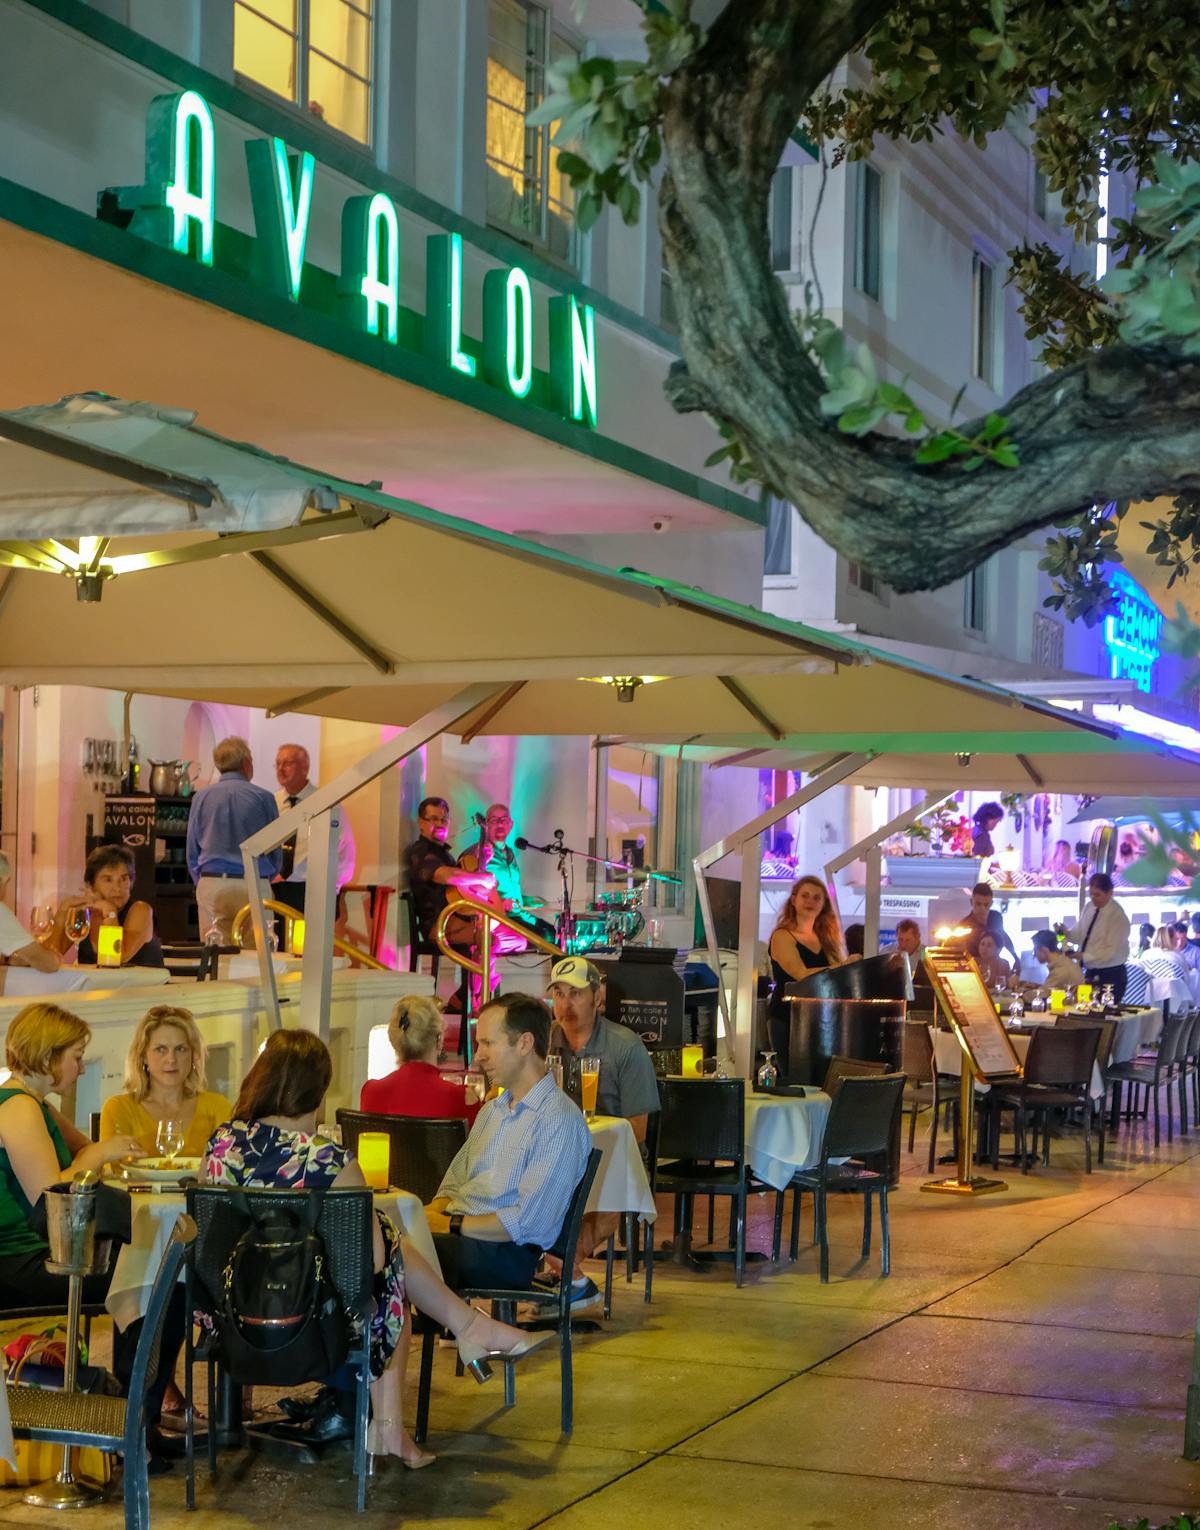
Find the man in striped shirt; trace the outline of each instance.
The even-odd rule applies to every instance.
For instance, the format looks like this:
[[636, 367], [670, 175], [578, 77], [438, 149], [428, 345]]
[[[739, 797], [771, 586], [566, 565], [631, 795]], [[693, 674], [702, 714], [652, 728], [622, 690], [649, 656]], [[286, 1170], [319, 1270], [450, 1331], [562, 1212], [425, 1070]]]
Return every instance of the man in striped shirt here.
[[475, 1062], [505, 1092], [483, 1105], [468, 1139], [447, 1170], [436, 1197], [426, 1209], [444, 1279], [451, 1288], [480, 1287], [523, 1289], [529, 1286], [543, 1252], [558, 1240], [573, 1191], [584, 1173], [592, 1142], [582, 1113], [546, 1070], [551, 1016], [540, 999], [510, 993], [484, 1007], [478, 1018]]

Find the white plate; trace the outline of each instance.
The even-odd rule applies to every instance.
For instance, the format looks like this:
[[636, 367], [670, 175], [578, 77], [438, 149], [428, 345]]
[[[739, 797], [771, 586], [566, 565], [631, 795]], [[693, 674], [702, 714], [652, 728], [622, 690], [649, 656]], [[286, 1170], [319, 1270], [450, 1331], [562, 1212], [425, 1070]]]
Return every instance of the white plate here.
[[147, 1183], [177, 1183], [186, 1178], [194, 1178], [200, 1175], [203, 1160], [198, 1157], [177, 1156], [172, 1165], [166, 1158], [158, 1157], [139, 1159], [126, 1163], [123, 1167], [123, 1176], [127, 1181]]

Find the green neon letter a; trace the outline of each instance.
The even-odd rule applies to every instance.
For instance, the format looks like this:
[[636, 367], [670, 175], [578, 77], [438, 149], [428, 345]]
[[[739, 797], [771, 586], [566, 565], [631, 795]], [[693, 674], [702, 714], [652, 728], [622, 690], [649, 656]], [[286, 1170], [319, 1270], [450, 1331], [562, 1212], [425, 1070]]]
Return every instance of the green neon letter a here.
[[206, 100], [193, 90], [155, 97], [148, 108], [146, 148], [146, 180], [139, 199], [141, 207], [152, 209], [150, 216], [134, 221], [134, 229], [183, 254], [194, 254], [203, 264], [212, 265], [215, 191], [215, 144], [213, 119]]
[[399, 309], [399, 228], [397, 211], [390, 198], [381, 193], [351, 198], [344, 204], [342, 228], [342, 269], [338, 284], [339, 291], [349, 307], [355, 324], [366, 333], [380, 336], [395, 345], [398, 341]]
[[476, 375], [476, 359], [462, 350], [462, 240], [459, 234], [429, 236], [427, 240], [425, 348], [427, 353], [468, 377]]
[[289, 155], [281, 138], [249, 140], [245, 146], [248, 173], [260, 259], [267, 282], [277, 294], [293, 302], [298, 302], [311, 212], [315, 163], [313, 154]]
[[553, 299], [549, 302], [551, 379], [557, 408], [568, 418], [595, 430], [597, 423], [597, 359], [594, 316], [592, 305], [579, 304], [573, 294]]

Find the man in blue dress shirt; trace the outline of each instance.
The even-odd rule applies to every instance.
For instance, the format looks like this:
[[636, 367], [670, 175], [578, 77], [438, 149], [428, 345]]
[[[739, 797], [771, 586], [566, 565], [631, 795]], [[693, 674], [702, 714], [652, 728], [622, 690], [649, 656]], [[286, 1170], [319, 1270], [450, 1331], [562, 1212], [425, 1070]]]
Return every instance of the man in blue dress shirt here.
[[455, 1157], [426, 1212], [445, 1282], [453, 1288], [475, 1287], [521, 1289], [528, 1287], [543, 1253], [558, 1240], [572, 1195], [583, 1174], [591, 1148], [590, 1134], [581, 1112], [546, 1070], [551, 1018], [540, 999], [511, 993], [485, 1006], [478, 1018], [476, 1064], [505, 1092], [484, 1105], [465, 1144]]
[[[217, 743], [212, 758], [219, 777], [196, 795], [189, 818], [187, 840], [187, 865], [196, 890], [201, 940], [214, 928], [219, 932], [222, 945], [231, 943], [234, 917], [250, 901], [240, 849], [242, 842], [279, 817], [274, 795], [252, 782], [253, 762], [250, 747], [244, 739], [234, 736]], [[278, 849], [257, 858], [258, 875], [267, 881], [280, 870], [282, 850]]]

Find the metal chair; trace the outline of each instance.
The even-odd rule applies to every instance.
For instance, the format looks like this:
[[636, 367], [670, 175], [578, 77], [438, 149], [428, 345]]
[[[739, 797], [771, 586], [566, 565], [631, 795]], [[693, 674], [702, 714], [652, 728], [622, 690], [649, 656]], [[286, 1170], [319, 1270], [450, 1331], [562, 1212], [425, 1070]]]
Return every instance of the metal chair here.
[[135, 1355], [128, 1398], [9, 1385], [7, 1393], [14, 1437], [80, 1447], [91, 1446], [124, 1456], [124, 1513], [126, 1530], [150, 1530], [146, 1397], [158, 1371], [159, 1355], [168, 1308], [186, 1253], [196, 1237], [196, 1226], [189, 1216], [178, 1217], [156, 1274]]
[[343, 1146], [356, 1153], [360, 1135], [365, 1132], [386, 1134], [389, 1139], [389, 1184], [413, 1194], [426, 1205], [435, 1198], [447, 1169], [466, 1140], [468, 1124], [464, 1118], [424, 1118], [371, 1113], [341, 1108], [336, 1111], [337, 1124], [341, 1129]]
[[999, 1115], [1005, 1108], [1015, 1111], [1016, 1149], [1022, 1173], [1028, 1173], [1031, 1158], [1026, 1153], [1025, 1129], [1027, 1113], [1034, 1116], [1033, 1152], [1036, 1156], [1038, 1124], [1042, 1127], [1042, 1165], [1049, 1166], [1049, 1145], [1048, 1112], [1052, 1109], [1082, 1107], [1086, 1173], [1092, 1173], [1091, 1126], [1091, 1082], [1102, 1030], [1095, 1024], [1042, 1026], [1033, 1034], [1020, 1084], [997, 1084], [986, 1098], [993, 1122], [992, 1167], [999, 1165]]
[[227, 946], [212, 946], [197, 942], [162, 944], [164, 964], [173, 977], [192, 977], [198, 982], [219, 980], [218, 966], [220, 956], [226, 954], [241, 954], [241, 948], [235, 945]]
[[[1130, 1062], [1113, 1065], [1108, 1072], [1109, 1079], [1116, 1085], [1128, 1082], [1131, 1086], [1131, 1100], [1125, 1116], [1136, 1110], [1138, 1088], [1148, 1089], [1146, 1106], [1142, 1113], [1153, 1103], [1154, 1143], [1156, 1149], [1161, 1145], [1160, 1092], [1163, 1082], [1167, 1084], [1167, 1121], [1168, 1143], [1173, 1142], [1174, 1124], [1170, 1087], [1180, 1045], [1186, 1045], [1190, 1037], [1192, 1018], [1190, 1012], [1168, 1014], [1165, 1018], [1157, 1052], [1152, 1059], [1136, 1059]], [[1119, 1093], [1114, 1089], [1113, 1123], [1115, 1127], [1119, 1106]]]
[[881, 1274], [890, 1274], [890, 1236], [887, 1204], [888, 1174], [867, 1168], [859, 1159], [888, 1152], [900, 1119], [906, 1076], [900, 1073], [879, 1076], [843, 1076], [833, 1100], [822, 1143], [820, 1163], [813, 1169], [797, 1171], [791, 1182], [798, 1201], [805, 1188], [814, 1195], [815, 1240], [820, 1244], [820, 1281], [827, 1284], [829, 1260], [827, 1217], [827, 1201], [830, 1193], [862, 1194], [864, 1204], [862, 1254], [865, 1259], [871, 1251], [871, 1195], [879, 1195], [881, 1240]]
[[[369, 1399], [370, 1321], [374, 1311], [373, 1202], [369, 1189], [326, 1190], [316, 1228], [325, 1245], [331, 1278], [355, 1330], [347, 1360], [357, 1371], [354, 1466], [358, 1479], [356, 1510], [364, 1511], [368, 1468], [366, 1442]], [[246, 1224], [236, 1200], [243, 1196], [259, 1210], [294, 1207], [297, 1199], [317, 1192], [301, 1189], [230, 1188], [223, 1186], [192, 1186], [187, 1189], [187, 1209], [197, 1231], [185, 1268], [186, 1311], [212, 1321], [221, 1302], [226, 1265]], [[207, 1434], [210, 1472], [216, 1472], [217, 1437], [216, 1366], [220, 1361], [220, 1343], [214, 1325], [198, 1350], [194, 1348], [193, 1323], [188, 1324], [185, 1352], [185, 1407], [187, 1458], [187, 1508], [195, 1507], [195, 1448], [193, 1394], [193, 1364], [198, 1359], [207, 1363], [209, 1427]]]
[[932, 1028], [926, 1028], [930, 1038], [931, 1056], [932, 1094], [931, 1130], [927, 1167], [930, 1174], [935, 1172], [939, 1117], [945, 1109], [953, 1123], [953, 1146], [957, 1152], [958, 1127], [961, 1090], [961, 1074], [939, 1072], [937, 1065], [937, 1057]]
[[425, 939], [421, 934], [414, 900], [410, 890], [404, 890], [398, 895], [405, 909], [409, 936], [409, 972], [418, 972], [420, 959], [427, 955], [431, 960], [431, 973], [436, 987], [442, 952], [435, 942]]
[[[555, 1255], [561, 1255], [563, 1275], [555, 1292], [536, 1288], [513, 1290], [486, 1288], [463, 1288], [458, 1293], [464, 1301], [488, 1301], [497, 1320], [513, 1325], [518, 1303], [534, 1303], [547, 1314], [539, 1322], [550, 1325], [558, 1332], [560, 1343], [561, 1403], [561, 1432], [569, 1435], [573, 1428], [573, 1366], [571, 1292], [571, 1271], [574, 1266], [581, 1223], [595, 1176], [603, 1155], [599, 1148], [593, 1148], [569, 1203], [560, 1239], [555, 1245]], [[420, 1443], [426, 1436], [435, 1331], [431, 1326], [423, 1334], [415, 1439]], [[516, 1386], [514, 1365], [505, 1364], [504, 1399], [506, 1408], [516, 1405]]]
[[902, 1062], [907, 1081], [902, 1108], [902, 1118], [905, 1113], [910, 1115], [908, 1150], [910, 1154], [914, 1151], [917, 1120], [920, 1113], [929, 1104], [936, 1106], [936, 1089], [934, 1078], [932, 1041], [927, 1023], [907, 1021], [904, 1027], [902, 1043]]

